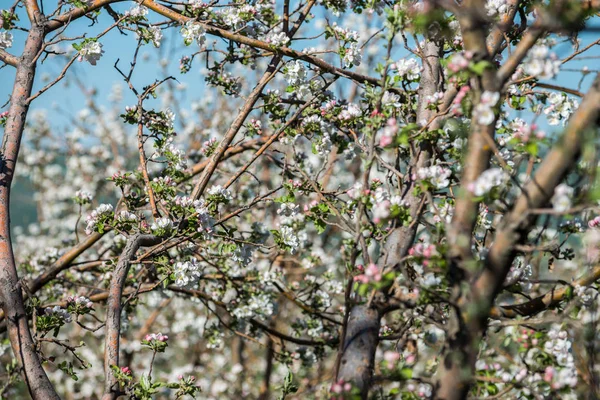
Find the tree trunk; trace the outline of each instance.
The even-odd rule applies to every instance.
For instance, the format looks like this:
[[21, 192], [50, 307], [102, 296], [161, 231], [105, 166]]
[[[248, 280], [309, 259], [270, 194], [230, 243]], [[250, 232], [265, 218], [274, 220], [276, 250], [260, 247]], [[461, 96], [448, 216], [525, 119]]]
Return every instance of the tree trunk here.
[[10, 106], [2, 142], [0, 173], [0, 294], [2, 298], [2, 308], [6, 317], [8, 332], [13, 352], [21, 367], [24, 380], [33, 399], [59, 399], [43, 368], [29, 329], [28, 320], [25, 310], [21, 288], [16, 268], [10, 233], [10, 191], [20, 147], [23, 131], [28, 110], [28, 99], [31, 94], [36, 68], [36, 58], [42, 47], [44, 40], [44, 27], [32, 21], [23, 53], [18, 63], [15, 81], [10, 101]]

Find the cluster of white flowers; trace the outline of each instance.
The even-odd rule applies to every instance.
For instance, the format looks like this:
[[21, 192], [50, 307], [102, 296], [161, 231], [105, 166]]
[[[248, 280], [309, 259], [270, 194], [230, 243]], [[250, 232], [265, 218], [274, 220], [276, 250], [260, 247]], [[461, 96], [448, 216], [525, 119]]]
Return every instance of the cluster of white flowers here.
[[480, 103], [476, 105], [473, 111], [474, 116], [478, 124], [485, 125], [489, 125], [494, 122], [495, 116], [493, 108], [498, 102], [500, 97], [500, 93], [496, 92], [484, 91], [481, 96]]
[[204, 44], [206, 37], [206, 32], [202, 25], [194, 21], [188, 21], [181, 29], [181, 33], [184, 39], [185, 46], [189, 45], [195, 41], [196, 41], [200, 47]]
[[161, 157], [166, 157], [170, 166], [172, 166], [175, 170], [180, 171], [184, 171], [187, 167], [187, 160], [184, 151], [176, 147], [173, 143], [173, 138], [169, 138], [162, 147], [158, 149], [153, 154], [151, 158], [155, 160]]
[[178, 184], [177, 183], [174, 179], [169, 176], [160, 176], [162, 177], [157, 177], [153, 178], [152, 182], [160, 186], [170, 187], [174, 187]]
[[236, 318], [248, 318], [256, 316], [260, 316], [267, 317], [272, 315], [274, 307], [269, 296], [264, 293], [256, 294], [251, 297], [246, 305], [243, 305], [233, 310], [232, 313]]
[[307, 334], [308, 336], [317, 338], [321, 336], [324, 331], [324, 327], [321, 319], [312, 319], [307, 330]]
[[0, 49], [6, 49], [12, 47], [13, 41], [13, 34], [7, 31], [0, 31]]
[[281, 227], [280, 231], [282, 243], [287, 246], [291, 247], [291, 251], [293, 254], [300, 245], [300, 241], [298, 236], [292, 227], [286, 225]]
[[420, 180], [426, 180], [430, 183], [437, 189], [443, 189], [449, 185], [449, 178], [451, 174], [451, 170], [447, 168], [443, 167], [439, 165], [432, 165], [432, 166], [420, 168], [416, 174], [416, 178]]
[[294, 60], [286, 64], [284, 77], [290, 86], [297, 86], [303, 84], [306, 80], [307, 76], [306, 69], [302, 62], [297, 60]]
[[148, 9], [144, 6], [137, 4], [125, 12], [125, 15], [133, 18], [137, 18], [146, 16], [148, 13]]
[[445, 202], [442, 206], [437, 208], [437, 213], [434, 215], [433, 220], [436, 223], [444, 222], [446, 223], [450, 223], [453, 216], [454, 211], [454, 207], [449, 203]]
[[176, 196], [174, 200], [174, 203], [178, 206], [186, 208], [196, 204], [194, 203], [199, 201], [194, 201], [192, 197], [186, 196]]
[[300, 208], [299, 205], [292, 203], [282, 203], [276, 213], [280, 216], [280, 225], [291, 225], [295, 222], [303, 219], [303, 215], [299, 211]]
[[413, 382], [406, 384], [406, 391], [410, 392], [411, 393], [415, 393], [418, 397], [426, 399], [431, 398], [432, 394], [432, 386], [428, 384], [424, 383], [418, 383], [420, 384], [412, 383]]
[[137, 215], [133, 213], [131, 213], [126, 210], [122, 210], [119, 214], [117, 218], [118, 221], [123, 222], [127, 222], [132, 223], [137, 221], [138, 219]]
[[506, 13], [508, 8], [506, 0], [487, 0], [485, 7], [488, 16], [493, 17], [497, 15], [501, 15]]
[[239, 30], [243, 28], [247, 21], [252, 18], [256, 14], [260, 12], [261, 4], [257, 4], [255, 7], [250, 4], [244, 4], [246, 5], [227, 7], [220, 11], [220, 14], [222, 18], [224, 23], [229, 26], [235, 30]]
[[194, 257], [188, 261], [182, 262], [177, 262], [174, 266], [173, 272], [175, 276], [175, 285], [183, 287], [190, 287], [197, 283], [201, 275], [200, 265]]
[[359, 106], [353, 103], [350, 103], [340, 113], [338, 118], [341, 120], [352, 120], [361, 116], [362, 112]]
[[265, 42], [272, 46], [277, 47], [282, 47], [287, 45], [290, 41], [290, 40], [286, 33], [282, 32], [271, 32], [266, 36], [265, 41]]
[[195, 10], [204, 8], [208, 5], [202, 0], [189, 0], [189, 5], [193, 8], [191, 9], [195, 9]]
[[87, 216], [86, 221], [87, 226], [85, 230], [86, 234], [90, 235], [94, 230], [95, 226], [102, 217], [108, 217], [113, 215], [113, 206], [110, 204], [100, 204], [96, 209], [92, 211], [92, 213]]
[[101, 57], [104, 52], [102, 49], [102, 44], [99, 42], [90, 40], [83, 44], [83, 45], [79, 51], [78, 61], [82, 62], [83, 60], [88, 61], [90, 64], [95, 66], [97, 62]]
[[92, 200], [92, 195], [90, 192], [83, 190], [79, 190], [75, 193], [75, 197], [83, 204], [86, 204], [91, 202]]
[[68, 311], [64, 309], [59, 306], [55, 306], [53, 307], [49, 307], [45, 308], [44, 312], [46, 315], [53, 316], [57, 316], [62, 319], [65, 323], [69, 323], [72, 322], [72, 318]]
[[252, 246], [244, 244], [245, 245], [238, 246], [231, 257], [231, 260], [237, 263], [242, 267], [248, 267], [252, 261], [253, 256], [254, 252], [254, 248]]
[[[516, 118], [507, 125], [510, 130], [513, 138], [523, 143], [529, 142], [532, 137], [539, 139], [543, 139], [546, 135], [544, 131], [538, 129], [537, 124], [528, 125], [522, 118]], [[498, 141], [501, 143], [503, 141]]]
[[564, 126], [572, 113], [577, 109], [579, 105], [578, 101], [570, 98], [565, 93], [557, 92], [553, 92], [548, 97], [548, 102], [551, 104], [543, 111], [548, 117], [548, 123], [551, 125], [558, 125], [561, 120]]
[[425, 101], [428, 106], [432, 105], [437, 106], [444, 96], [444, 92], [436, 92], [431, 95], [426, 96]]
[[439, 286], [441, 282], [441, 278], [437, 276], [433, 273], [429, 272], [424, 275], [425, 276], [419, 277], [419, 282], [421, 286], [428, 288]]
[[547, 45], [535, 45], [530, 50], [526, 59], [525, 59], [523, 68], [526, 73], [535, 77], [545, 79], [550, 79], [559, 73], [561, 62], [557, 57], [555, 53], [551, 53]]
[[357, 42], [359, 38], [359, 35], [357, 31], [352, 30], [344, 28], [340, 26], [335, 22], [334, 22], [332, 26], [333, 30], [335, 33], [337, 37], [337, 39], [347, 41], [353, 42]]
[[209, 196], [213, 196], [218, 197], [222, 200], [226, 202], [232, 201], [233, 197], [230, 191], [224, 188], [220, 185], [215, 185], [208, 189], [207, 193]]
[[168, 218], [157, 218], [153, 224], [151, 226], [151, 230], [154, 234], [162, 236], [169, 234], [173, 229], [174, 225], [172, 220]]
[[398, 108], [402, 105], [400, 102], [400, 96], [397, 94], [387, 91], [383, 94], [382, 101], [381, 101], [383, 106], [390, 106]]
[[420, 76], [421, 68], [418, 63], [416, 59], [411, 58], [409, 59], [402, 59], [391, 65], [391, 68], [397, 71], [398, 75], [404, 77], [409, 80], [417, 80]]
[[93, 304], [90, 299], [84, 296], [68, 296], [66, 300], [68, 304], [69, 303], [73, 303], [77, 306], [80, 306], [88, 308], [92, 308]]
[[459, 52], [452, 55], [447, 66], [450, 71], [454, 73], [467, 69], [473, 56], [472, 52], [466, 51], [468, 52]]
[[344, 55], [342, 60], [344, 68], [349, 68], [353, 66], [359, 66], [362, 61], [362, 57], [357, 43], [351, 43], [348, 47], [344, 49]]
[[150, 37], [149, 39], [151, 40], [154, 46], [154, 47], [158, 48], [160, 47], [163, 36], [162, 30], [157, 26], [149, 26], [148, 30]]
[[314, 140], [314, 147], [318, 155], [325, 156], [329, 154], [333, 145], [330, 135], [335, 131], [333, 125], [319, 116], [320, 115], [313, 114], [303, 119], [302, 124], [301, 124], [303, 128], [312, 133], [316, 132], [321, 133], [321, 137]]
[[504, 186], [508, 182], [509, 178], [508, 174], [500, 168], [493, 168], [486, 170], [473, 182], [468, 186], [469, 190], [476, 196], [483, 196], [490, 192], [494, 188]]
[[331, 152], [333, 144], [329, 135], [325, 133], [324, 133], [322, 137], [318, 140], [315, 143], [315, 149], [318, 155], [322, 156], [326, 156]]
[[572, 378], [562, 382], [565, 386], [575, 386], [577, 382], [577, 373], [574, 364], [574, 360], [571, 351], [572, 344], [568, 337], [567, 331], [563, 330], [558, 326], [553, 326], [547, 334], [548, 339], [544, 344], [544, 350], [555, 357], [558, 365], [565, 368], [563, 369], [572, 369], [576, 372], [569, 377]]
[[558, 185], [555, 189], [551, 201], [554, 210], [560, 212], [564, 212], [568, 210], [572, 207], [572, 198], [574, 193], [574, 189], [568, 185], [563, 183]]
[[198, 232], [203, 232], [212, 233], [212, 223], [208, 208], [207, 209], [206, 203], [204, 199], [201, 199], [194, 201], [193, 206], [194, 204], [196, 214], [199, 222]]
[[373, 197], [373, 221], [378, 224], [382, 220], [388, 218], [390, 215], [392, 206], [407, 207], [408, 203], [401, 198], [403, 197], [396, 195], [392, 196], [390, 193], [380, 186], [372, 193]]

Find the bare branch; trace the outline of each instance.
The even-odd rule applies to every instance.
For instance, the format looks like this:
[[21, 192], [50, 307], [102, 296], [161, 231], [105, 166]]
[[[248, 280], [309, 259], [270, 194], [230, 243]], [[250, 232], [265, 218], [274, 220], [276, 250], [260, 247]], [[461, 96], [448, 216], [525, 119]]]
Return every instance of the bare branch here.
[[4, 62], [5, 64], [13, 66], [13, 67], [17, 67], [18, 61], [18, 57], [14, 56], [11, 54], [2, 49], [0, 49], [0, 61]]

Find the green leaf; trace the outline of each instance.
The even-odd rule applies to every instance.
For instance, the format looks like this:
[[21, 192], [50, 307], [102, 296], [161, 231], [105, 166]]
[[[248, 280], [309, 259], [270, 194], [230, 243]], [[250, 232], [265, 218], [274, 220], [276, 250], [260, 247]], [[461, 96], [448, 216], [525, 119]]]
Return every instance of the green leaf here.
[[412, 379], [413, 375], [413, 371], [411, 368], [405, 367], [400, 371], [400, 375], [401, 375], [403, 379]]
[[470, 63], [469, 68], [469, 70], [476, 74], [477, 75], [481, 76], [485, 70], [485, 69], [493, 67], [493, 65], [488, 61], [484, 60], [474, 63]]

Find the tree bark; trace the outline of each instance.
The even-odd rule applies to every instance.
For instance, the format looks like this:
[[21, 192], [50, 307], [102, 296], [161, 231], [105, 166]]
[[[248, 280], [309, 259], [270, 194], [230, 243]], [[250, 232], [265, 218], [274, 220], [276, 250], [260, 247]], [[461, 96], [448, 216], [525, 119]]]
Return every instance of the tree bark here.
[[2, 298], [2, 308], [6, 317], [9, 336], [13, 352], [22, 369], [22, 373], [32, 399], [59, 399], [44, 370], [29, 328], [13, 252], [10, 231], [10, 192], [28, 110], [28, 98], [31, 94], [36, 68], [36, 57], [43, 45], [44, 39], [44, 27], [33, 20], [28, 35], [23, 53], [18, 62], [15, 81], [10, 101], [10, 106], [2, 142], [0, 172], [0, 294]]
[[114, 365], [119, 366], [120, 331], [121, 325], [121, 311], [122, 309], [121, 298], [126, 279], [130, 266], [130, 262], [140, 247], [154, 245], [160, 243], [160, 238], [152, 235], [147, 235], [137, 234], [129, 238], [116, 266], [111, 281], [107, 303], [107, 315], [105, 324], [106, 328], [104, 358], [105, 389], [102, 400], [112, 400], [117, 398], [119, 394], [118, 385], [110, 367]]

